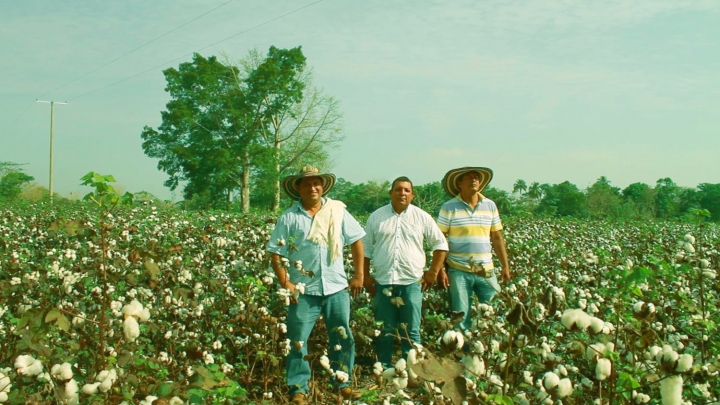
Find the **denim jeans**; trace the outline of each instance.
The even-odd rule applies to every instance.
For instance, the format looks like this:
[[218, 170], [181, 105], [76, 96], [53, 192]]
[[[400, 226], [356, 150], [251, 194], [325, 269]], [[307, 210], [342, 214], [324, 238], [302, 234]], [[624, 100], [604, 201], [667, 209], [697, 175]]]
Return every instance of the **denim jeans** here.
[[[355, 354], [355, 346], [354, 339], [349, 327], [350, 305], [350, 299], [348, 290], [343, 290], [327, 296], [316, 296], [301, 294], [298, 298], [298, 303], [289, 305], [287, 321], [288, 338], [290, 339], [290, 351], [286, 359], [286, 377], [290, 395], [300, 392], [309, 393], [308, 381], [311, 376], [310, 364], [304, 358], [308, 352], [308, 339], [319, 316], [323, 316], [329, 337], [328, 355], [332, 369], [344, 371], [350, 375], [350, 380], [342, 383], [335, 382], [335, 389], [340, 389], [348, 386], [352, 378]], [[341, 337], [336, 328], [343, 326], [346, 333], [346, 338]], [[298, 351], [295, 342], [303, 342], [302, 346]], [[336, 345], [340, 345], [342, 350], [335, 350]]]
[[464, 312], [463, 320], [454, 327], [464, 330], [470, 328], [470, 316], [472, 301], [472, 294], [476, 295], [480, 303], [487, 303], [492, 299], [496, 292], [500, 292], [500, 287], [498, 283], [496, 274], [488, 278], [451, 268], [449, 268], [448, 273], [450, 284], [451, 309], [456, 312]]
[[[412, 347], [411, 342], [421, 344], [420, 331], [422, 300], [421, 284], [417, 283], [407, 285], [375, 285], [377, 291], [374, 300], [375, 320], [383, 323], [381, 334], [376, 341], [376, 350], [378, 357], [378, 361], [382, 363], [385, 368], [392, 367], [392, 358], [396, 336], [400, 336], [403, 358]], [[402, 298], [404, 304], [399, 307], [391, 302], [396, 297]], [[388, 296], [384, 293], [385, 289], [392, 293]], [[407, 324], [406, 329], [401, 327], [400, 324]]]

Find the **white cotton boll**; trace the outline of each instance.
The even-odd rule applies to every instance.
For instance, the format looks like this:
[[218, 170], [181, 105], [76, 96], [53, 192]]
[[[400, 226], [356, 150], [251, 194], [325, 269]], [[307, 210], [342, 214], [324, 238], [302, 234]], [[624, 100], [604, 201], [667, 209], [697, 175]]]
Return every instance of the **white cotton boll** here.
[[183, 405], [184, 403], [182, 399], [176, 396], [175, 396], [169, 400], [169, 405]]
[[152, 395], [148, 395], [145, 399], [140, 401], [140, 405], [152, 405], [154, 401], [155, 401], [159, 398], [157, 397]]
[[683, 239], [685, 242], [693, 244], [695, 243], [695, 239], [693, 235], [691, 234], [686, 234]]
[[98, 388], [101, 382], [97, 382], [92, 384], [87, 384], [82, 387], [82, 392], [85, 394], [90, 395], [94, 395], [98, 392]]
[[349, 379], [349, 374], [346, 372], [339, 370], [338, 369], [335, 373], [335, 378], [339, 383], [343, 383], [348, 381]]
[[392, 296], [392, 287], [386, 287], [388, 288], [384, 288], [382, 292], [383, 294], [384, 295], [389, 297]]
[[662, 364], [673, 365], [677, 361], [679, 357], [678, 353], [674, 351], [672, 347], [668, 345], [664, 345], [662, 349], [656, 356], [656, 361]]
[[73, 379], [70, 379], [65, 385], [64, 392], [65, 390], [65, 397], [66, 399], [77, 398], [79, 389], [77, 382]]
[[294, 267], [298, 270], [302, 270], [302, 261], [300, 260], [296, 260], [294, 264]]
[[691, 253], [695, 253], [695, 249], [692, 243], [686, 242], [683, 247], [686, 252]]
[[135, 317], [131, 316], [125, 318], [123, 325], [123, 333], [126, 340], [130, 342], [134, 342], [140, 335], [139, 325]]
[[652, 346], [644, 353], [644, 357], [647, 361], [648, 360], [656, 359], [657, 355], [663, 350], [658, 346]]
[[342, 346], [340, 344], [336, 344], [334, 347], [335, 352], [336, 351], [338, 351], [342, 350]]
[[382, 372], [382, 377], [387, 380], [390, 380], [395, 377], [396, 373], [396, 370], [393, 368], [389, 368]]
[[543, 379], [543, 384], [546, 389], [550, 390], [555, 388], [559, 383], [560, 379], [558, 375], [553, 372], [546, 372]]
[[681, 376], [675, 375], [660, 380], [660, 392], [662, 400], [662, 405], [680, 405], [682, 401], [682, 392], [683, 380]]
[[464, 338], [462, 333], [452, 330], [447, 330], [441, 339], [442, 345], [449, 349], [456, 350], [462, 348], [464, 344]]
[[477, 341], [472, 344], [472, 350], [473, 352], [478, 354], [482, 354], [485, 352], [485, 348], [483, 343], [479, 341]]
[[678, 357], [678, 362], [675, 371], [680, 372], [685, 372], [691, 369], [693, 364], [693, 356], [689, 354], [683, 354]]
[[602, 332], [605, 325], [604, 321], [596, 317], [591, 317], [590, 329], [593, 333], [597, 334]]
[[572, 383], [570, 379], [568, 378], [564, 378], [559, 381], [557, 388], [557, 393], [558, 397], [562, 398], [565, 397], [572, 395], [573, 391], [574, 391]]
[[481, 376], [485, 374], [485, 365], [483, 359], [476, 355], [471, 356], [465, 356], [461, 359], [461, 363], [472, 373], [478, 376]]
[[394, 378], [392, 379], [393, 385], [402, 390], [406, 388], [408, 384], [408, 378], [406, 377], [401, 377], [399, 378]]
[[382, 376], [383, 374], [383, 368], [382, 363], [378, 362], [376, 362], [373, 367], [373, 373], [377, 376]]
[[525, 392], [524, 392], [517, 394], [515, 397], [515, 403], [517, 403], [521, 405], [530, 405], [530, 401], [528, 400]]
[[329, 358], [325, 355], [324, 355], [320, 357], [320, 361], [319, 359], [321, 365], [324, 369], [329, 370], [330, 368], [330, 363]]
[[581, 381], [581, 384], [585, 387], [589, 389], [592, 389], [594, 384], [593, 381], [585, 377], [583, 377]]
[[593, 362], [602, 356], [605, 350], [605, 345], [601, 343], [590, 344], [586, 349], [586, 357], [589, 361]]
[[634, 313], [638, 313], [642, 312], [643, 307], [645, 303], [642, 301], [637, 301], [633, 306], [633, 311]]
[[701, 259], [700, 262], [702, 268], [708, 268], [710, 264], [708, 259]]
[[141, 322], [145, 322], [149, 319], [151, 315], [149, 309], [147, 308], [143, 308], [138, 315], [138, 320]]
[[136, 300], [132, 300], [131, 303], [127, 304], [123, 306], [122, 313], [126, 316], [133, 316], [138, 317], [142, 310], [143, 310], [143, 306]]
[[597, 360], [596, 369], [596, 380], [602, 381], [606, 379], [611, 375], [612, 365], [610, 359], [601, 358]]
[[402, 358], [398, 360], [395, 365], [395, 369], [397, 373], [400, 373], [406, 370], [407, 364], [406, 360], [403, 358]]
[[73, 377], [73, 374], [70, 363], [63, 363], [62, 365], [58, 364], [54, 365], [51, 369], [51, 375], [60, 381], [64, 381], [69, 380]]
[[3, 403], [8, 401], [8, 396], [7, 392], [0, 392], [0, 403]]
[[533, 373], [529, 371], [525, 370], [527, 371], [523, 371], [523, 377], [526, 384], [532, 385], [533, 383]]

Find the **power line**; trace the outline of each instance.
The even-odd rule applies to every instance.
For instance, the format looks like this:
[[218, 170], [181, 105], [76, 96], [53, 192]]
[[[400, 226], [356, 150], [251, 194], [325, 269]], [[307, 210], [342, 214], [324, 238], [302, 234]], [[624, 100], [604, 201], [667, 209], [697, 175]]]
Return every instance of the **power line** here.
[[230, 3], [235, 0], [230, 0], [194, 18], [153, 39], [114, 59], [64, 84], [39, 96], [39, 98], [56, 91], [69, 85], [111, 64], [125, 57], [150, 44], [187, 25], [220, 8]]
[[6, 128], [6, 132], [9, 133], [17, 123], [24, 115], [30, 108], [30, 107], [36, 103], [35, 99], [28, 104], [28, 105], [22, 112], [22, 113], [18, 115], [16, 119], [7, 127]]
[[74, 100], [116, 85], [154, 70], [178, 60], [228, 40], [275, 21], [310, 7], [325, 0], [319, 0], [264, 22], [242, 31], [225, 38], [221, 40], [176, 58], [136, 74], [100, 88], [84, 93], [78, 96], [73, 97], [67, 100]]

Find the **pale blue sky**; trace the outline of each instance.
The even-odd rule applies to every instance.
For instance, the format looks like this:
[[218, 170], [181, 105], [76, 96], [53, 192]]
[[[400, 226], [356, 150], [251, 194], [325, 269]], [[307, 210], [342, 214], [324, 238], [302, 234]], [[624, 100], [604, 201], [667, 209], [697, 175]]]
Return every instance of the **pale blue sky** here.
[[[496, 172], [492, 185], [508, 191], [519, 177], [529, 182], [556, 183], [568, 180], [584, 189], [603, 174], [621, 188], [638, 181], [654, 184], [657, 179], [668, 176], [681, 186], [720, 182], [720, 1], [637, 0], [599, 1], [544, 0], [532, 1], [345, 1], [331, 0], [285, 1], [235, 0], [131, 54], [56, 91], [51, 91], [216, 7], [229, 0], [77, 1], [28, 0], [0, 2], [0, 160], [26, 163], [25, 170], [41, 184], [48, 185], [49, 105], [33, 103], [36, 98], [71, 102], [55, 109], [55, 191], [62, 195], [84, 191], [77, 180], [88, 171], [113, 174], [127, 192], [145, 190], [167, 199], [171, 193], [161, 185], [166, 177], [142, 151], [140, 134], [144, 125], [158, 126], [167, 97], [162, 69], [190, 60], [192, 51], [241, 58], [254, 46], [264, 52], [272, 45], [286, 48], [301, 45], [315, 76], [315, 84], [341, 101], [346, 139], [334, 155], [334, 174], [353, 182], [390, 179], [406, 174], [418, 184], [438, 180], [451, 168], [469, 165], [489, 166]], [[310, 4], [305, 8], [213, 46], [209, 45]], [[101, 88], [137, 74], [116, 86]]]

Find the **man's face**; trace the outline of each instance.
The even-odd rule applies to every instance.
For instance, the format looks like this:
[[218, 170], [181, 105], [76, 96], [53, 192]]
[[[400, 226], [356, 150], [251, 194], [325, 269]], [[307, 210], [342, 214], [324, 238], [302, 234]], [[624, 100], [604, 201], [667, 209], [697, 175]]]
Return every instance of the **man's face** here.
[[319, 177], [306, 177], [301, 179], [301, 180], [297, 187], [300, 197], [302, 202], [307, 203], [317, 203], [321, 199], [323, 192], [323, 180]]
[[467, 172], [459, 179], [457, 183], [458, 187], [462, 193], [475, 193], [479, 192], [480, 186], [480, 175], [476, 172]]
[[391, 199], [391, 203], [394, 208], [402, 210], [406, 209], [411, 202], [414, 196], [412, 189], [412, 184], [406, 181], [397, 181], [389, 193]]

